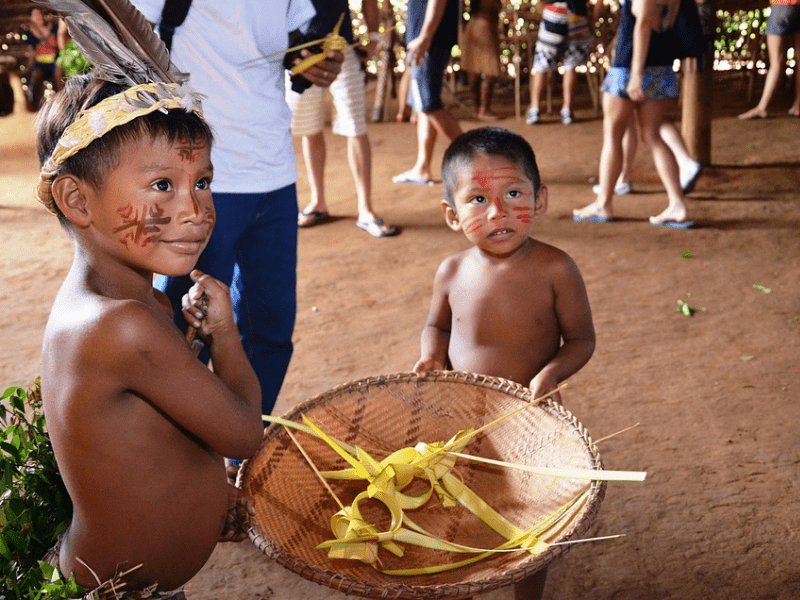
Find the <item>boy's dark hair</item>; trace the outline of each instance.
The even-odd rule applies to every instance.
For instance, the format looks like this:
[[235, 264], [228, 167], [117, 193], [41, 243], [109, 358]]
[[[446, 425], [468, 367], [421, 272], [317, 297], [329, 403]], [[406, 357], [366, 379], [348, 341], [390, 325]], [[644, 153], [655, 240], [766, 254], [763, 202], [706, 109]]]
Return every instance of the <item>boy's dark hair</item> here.
[[518, 165], [532, 181], [534, 188], [534, 194], [538, 192], [541, 182], [538, 168], [533, 150], [529, 143], [520, 135], [504, 128], [494, 127], [482, 127], [465, 132], [457, 137], [450, 145], [445, 152], [441, 169], [444, 188], [445, 198], [449, 205], [454, 208], [454, 200], [453, 195], [458, 184], [457, 173], [458, 162], [473, 160], [477, 154], [500, 156], [504, 157]]
[[[103, 186], [107, 174], [118, 166], [121, 146], [148, 136], [152, 139], [163, 137], [169, 144], [181, 139], [202, 140], [212, 144], [213, 136], [211, 128], [198, 114], [172, 108], [165, 113], [158, 110], [114, 128], [100, 138], [93, 141], [84, 149], [68, 159], [60, 166], [57, 176], [71, 174], [99, 189]], [[43, 108], [37, 117], [36, 125], [38, 158], [41, 166], [48, 160], [65, 130], [78, 116], [80, 112], [97, 104], [106, 98], [125, 91], [128, 87], [97, 79], [90, 73], [68, 78], [63, 90], [57, 93]], [[57, 216], [62, 225], [68, 227], [69, 223], [56, 205]]]

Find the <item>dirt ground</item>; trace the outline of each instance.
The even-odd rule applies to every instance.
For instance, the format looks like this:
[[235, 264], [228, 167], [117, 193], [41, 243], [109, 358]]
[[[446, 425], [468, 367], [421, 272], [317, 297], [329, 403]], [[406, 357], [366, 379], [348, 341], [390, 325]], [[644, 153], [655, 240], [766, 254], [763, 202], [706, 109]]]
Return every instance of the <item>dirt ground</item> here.
[[[734, 117], [746, 108], [744, 80], [731, 79], [716, 84], [711, 161], [687, 203], [698, 228], [686, 231], [655, 229], [645, 220], [666, 206], [666, 197], [645, 147], [639, 149], [634, 195], [617, 198], [618, 222], [610, 224], [573, 223], [570, 209], [591, 202], [590, 179], [597, 175], [602, 125], [582, 84], [576, 124], [564, 128], [556, 119], [533, 128], [510, 117], [500, 124], [522, 133], [535, 148], [544, 182], [550, 186], [550, 208], [533, 235], [570, 253], [581, 268], [592, 304], [598, 339], [594, 357], [570, 382], [563, 399], [596, 439], [637, 423], [636, 429], [600, 444], [607, 468], [648, 471], [645, 483], [611, 483], [590, 535], [627, 534], [623, 539], [580, 545], [551, 566], [544, 598], [633, 599], [792, 599], [800, 597], [800, 453], [797, 442], [800, 431], [800, 233], [800, 120], [783, 117], [744, 123]], [[434, 272], [443, 257], [466, 247], [466, 239], [446, 228], [438, 207], [443, 188], [391, 184], [391, 176], [411, 166], [415, 144], [414, 126], [391, 123], [370, 124], [375, 206], [388, 221], [402, 227], [401, 236], [377, 240], [355, 228], [355, 196], [342, 139], [328, 135], [328, 194], [335, 221], [300, 232], [298, 313], [294, 357], [275, 413], [333, 386], [362, 377], [409, 370], [417, 358], [419, 333], [426, 315]], [[31, 135], [32, 116], [20, 110], [0, 120], [0, 345], [0, 386], [26, 384], [39, 374], [41, 337], [53, 297], [70, 264], [73, 248], [57, 222], [32, 199], [37, 170]], [[342, 594], [299, 578], [275, 564], [247, 543], [219, 545], [204, 569], [186, 586], [192, 599], [339, 598]], [[465, 128], [477, 127], [469, 107], [455, 103], [460, 94], [447, 96]], [[679, 298], [704, 309], [689, 318], [675, 311]], [[513, 112], [513, 95], [507, 89], [497, 107]], [[785, 114], [789, 102], [784, 94], [773, 103], [776, 114]], [[486, 594], [486, 599], [511, 599], [510, 587]], [[301, 203], [306, 199], [308, 186], [301, 166], [299, 184]], [[439, 141], [436, 161], [445, 148]]]

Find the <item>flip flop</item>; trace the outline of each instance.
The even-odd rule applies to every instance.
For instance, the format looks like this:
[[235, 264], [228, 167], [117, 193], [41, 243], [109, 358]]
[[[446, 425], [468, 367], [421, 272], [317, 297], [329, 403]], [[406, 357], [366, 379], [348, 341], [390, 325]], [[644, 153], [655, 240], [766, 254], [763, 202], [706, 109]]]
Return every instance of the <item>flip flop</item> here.
[[382, 219], [374, 219], [369, 221], [357, 221], [356, 225], [371, 235], [379, 238], [393, 236], [399, 232], [396, 226], [386, 226]]
[[[298, 227], [306, 228], [315, 226], [324, 222], [330, 219], [330, 215], [328, 212], [316, 211], [304, 211], [299, 212], [298, 219]], [[302, 222], [300, 220], [311, 217], [309, 220]]]
[[587, 222], [608, 223], [612, 222], [616, 219], [613, 217], [607, 217], [596, 215], [589, 215], [585, 216], [573, 215], [573, 220], [577, 222]]
[[408, 172], [404, 172], [400, 174], [393, 177], [392, 181], [397, 184], [410, 183], [408, 184], [425, 185], [430, 186], [435, 184], [435, 181], [431, 179], [425, 179], [417, 178], [410, 176]]
[[666, 220], [668, 221], [656, 222], [658, 223], [650, 221], [653, 226], [668, 228], [679, 229], [690, 229], [696, 227], [696, 223], [693, 221], [684, 221], [680, 222], [671, 220]]

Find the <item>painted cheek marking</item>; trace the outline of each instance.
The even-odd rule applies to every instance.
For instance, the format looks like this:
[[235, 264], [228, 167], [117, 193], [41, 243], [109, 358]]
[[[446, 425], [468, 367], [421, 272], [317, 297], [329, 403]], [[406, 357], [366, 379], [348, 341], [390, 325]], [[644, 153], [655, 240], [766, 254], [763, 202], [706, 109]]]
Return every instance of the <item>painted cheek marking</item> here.
[[516, 218], [525, 224], [529, 224], [532, 219], [532, 215], [530, 214], [531, 208], [529, 207], [514, 207], [513, 210], [517, 213]]
[[129, 241], [134, 244], [143, 247], [149, 244], [153, 239], [153, 235], [160, 232], [159, 225], [165, 225], [171, 222], [171, 218], [163, 216], [164, 210], [156, 204], [148, 209], [147, 214], [144, 211], [140, 218], [139, 213], [139, 209], [134, 210], [130, 203], [126, 206], [121, 208], [117, 211], [122, 218], [124, 224], [114, 229], [114, 233], [133, 229], [118, 239], [127, 249]]
[[463, 227], [464, 232], [468, 234], [474, 232], [478, 230], [483, 226], [478, 217], [474, 217], [464, 221]]

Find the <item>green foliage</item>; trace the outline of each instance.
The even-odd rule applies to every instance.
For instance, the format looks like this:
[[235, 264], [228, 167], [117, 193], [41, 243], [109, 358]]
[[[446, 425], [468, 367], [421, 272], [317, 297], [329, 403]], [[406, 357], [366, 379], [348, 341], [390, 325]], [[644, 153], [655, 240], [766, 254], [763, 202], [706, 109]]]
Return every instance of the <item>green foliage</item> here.
[[67, 528], [72, 512], [71, 503], [58, 469], [46, 427], [41, 400], [39, 379], [27, 391], [19, 387], [9, 387], [0, 398], [0, 537], [0, 600], [53, 600], [76, 597], [85, 590], [79, 589], [72, 577], [65, 580], [59, 571], [40, 560]]
[[87, 60], [78, 46], [71, 40], [60, 52], [57, 59], [57, 65], [63, 69], [66, 77], [82, 74], [90, 70], [92, 66]]

